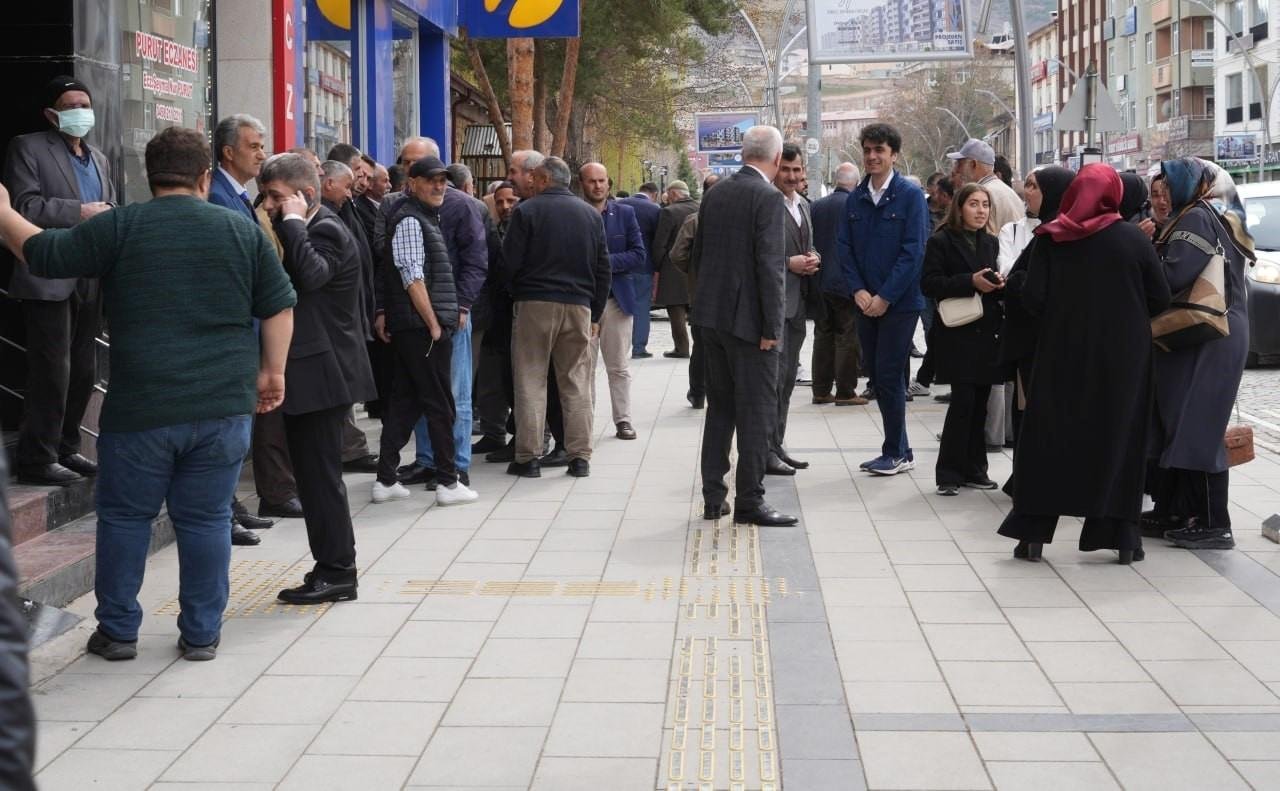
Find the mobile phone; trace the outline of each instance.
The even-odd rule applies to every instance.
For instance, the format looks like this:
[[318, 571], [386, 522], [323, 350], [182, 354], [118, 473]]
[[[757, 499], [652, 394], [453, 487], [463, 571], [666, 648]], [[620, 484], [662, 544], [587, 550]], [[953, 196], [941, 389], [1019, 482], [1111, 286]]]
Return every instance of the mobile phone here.
[[1000, 285], [1001, 281], [999, 274], [991, 270], [983, 272], [983, 278], [994, 285]]

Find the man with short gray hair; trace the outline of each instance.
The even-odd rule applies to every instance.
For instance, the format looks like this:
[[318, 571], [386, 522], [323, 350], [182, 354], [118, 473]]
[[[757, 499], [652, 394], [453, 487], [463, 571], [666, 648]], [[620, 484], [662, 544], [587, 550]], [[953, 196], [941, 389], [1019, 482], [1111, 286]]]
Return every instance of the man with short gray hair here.
[[756, 125], [744, 135], [742, 153], [745, 165], [731, 178], [721, 182], [703, 197], [691, 259], [696, 262], [697, 308], [692, 321], [703, 329], [707, 363], [707, 410], [701, 455], [705, 519], [715, 520], [728, 515], [726, 475], [730, 469], [730, 452], [736, 433], [738, 454], [733, 521], [766, 526], [792, 526], [798, 518], [778, 512], [764, 500], [764, 475], [773, 431], [778, 419], [778, 377], [781, 364], [779, 344], [784, 332], [786, 258], [784, 252], [786, 208], [783, 194], [771, 184], [780, 167], [783, 141], [777, 128]]
[[452, 163], [447, 166], [447, 173], [449, 182], [454, 188], [462, 191], [471, 196], [475, 196], [474, 182], [472, 172], [469, 167], [461, 163]]
[[590, 349], [610, 293], [611, 269], [601, 214], [570, 192], [571, 171], [563, 159], [551, 156], [540, 163], [533, 173], [534, 197], [520, 202], [513, 211], [503, 245], [505, 278], [516, 304], [512, 346], [517, 431], [515, 453], [507, 473], [525, 477], [541, 477], [538, 459], [542, 448], [546, 415], [548, 364], [553, 366], [563, 412], [566, 448], [569, 459], [568, 474], [577, 477], [589, 476], [592, 430], [592, 409], [590, 387]]
[[835, 191], [813, 203], [811, 210], [814, 244], [822, 262], [818, 274], [822, 286], [825, 315], [815, 320], [812, 356], [812, 400], [813, 404], [864, 405], [869, 401], [857, 394], [859, 356], [860, 352], [857, 333], [857, 310], [839, 264], [837, 241], [840, 220], [843, 215], [849, 196], [860, 180], [859, 168], [851, 162], [843, 162], [835, 171]]

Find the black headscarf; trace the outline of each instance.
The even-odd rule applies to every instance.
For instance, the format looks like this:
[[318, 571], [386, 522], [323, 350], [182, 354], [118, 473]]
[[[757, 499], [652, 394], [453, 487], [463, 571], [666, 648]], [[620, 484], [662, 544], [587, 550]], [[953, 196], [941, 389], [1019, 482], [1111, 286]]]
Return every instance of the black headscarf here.
[[1062, 198], [1075, 175], [1073, 171], [1063, 167], [1050, 165], [1036, 169], [1033, 173], [1038, 187], [1043, 197], [1037, 217], [1043, 224], [1052, 220], [1058, 215]]
[[1147, 200], [1148, 192], [1145, 181], [1135, 173], [1124, 172], [1119, 174], [1123, 188], [1123, 193], [1119, 209], [1120, 216], [1128, 222], [1141, 212]]

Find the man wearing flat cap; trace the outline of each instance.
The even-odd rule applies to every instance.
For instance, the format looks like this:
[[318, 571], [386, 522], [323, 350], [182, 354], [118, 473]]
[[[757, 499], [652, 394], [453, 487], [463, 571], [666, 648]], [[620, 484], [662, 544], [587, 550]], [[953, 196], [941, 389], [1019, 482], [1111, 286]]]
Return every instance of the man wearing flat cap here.
[[965, 184], [976, 182], [988, 190], [991, 205], [987, 231], [995, 237], [1005, 225], [1020, 220], [1026, 217], [1026, 205], [1013, 189], [1004, 183], [994, 172], [995, 152], [988, 143], [975, 139], [968, 139], [957, 152], [948, 153], [947, 157], [953, 161], [952, 182], [957, 190]]
[[[99, 329], [99, 287], [96, 280], [84, 278], [41, 279], [22, 266], [16, 266], [9, 284], [9, 297], [20, 301], [26, 334], [27, 379], [16, 466], [19, 481], [31, 484], [65, 486], [97, 473], [97, 464], [80, 454], [80, 425], [94, 385], [95, 340]], [[9, 144], [2, 177], [16, 211], [40, 229], [72, 227], [112, 207], [117, 195], [105, 155], [83, 139], [95, 125], [90, 92], [86, 85], [69, 76], [59, 76], [45, 86], [43, 114], [51, 128], [14, 138]]]

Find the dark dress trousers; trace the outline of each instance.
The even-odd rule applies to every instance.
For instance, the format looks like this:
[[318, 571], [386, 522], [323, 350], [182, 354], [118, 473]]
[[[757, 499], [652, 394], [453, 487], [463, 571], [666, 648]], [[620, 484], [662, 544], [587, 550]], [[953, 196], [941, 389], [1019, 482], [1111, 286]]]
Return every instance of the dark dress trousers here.
[[724, 478], [730, 468], [729, 453], [736, 432], [738, 453], [736, 477], [735, 509], [739, 512], [760, 508], [764, 501], [763, 477], [778, 408], [777, 380], [780, 350], [761, 351], [761, 339], [781, 339], [784, 331], [785, 291], [784, 221], [787, 213], [782, 194], [754, 168], [745, 165], [733, 177], [716, 185], [703, 199], [692, 257], [698, 288], [698, 308], [692, 320], [702, 328], [706, 345], [708, 405], [701, 454], [704, 499], [709, 505], [723, 503], [728, 491]]
[[354, 538], [346, 489], [342, 479], [342, 430], [345, 417], [354, 402], [371, 399], [375, 391], [363, 334], [362, 264], [353, 239], [339, 217], [321, 206], [308, 224], [296, 219], [279, 221], [275, 227], [285, 251], [283, 261], [299, 297], [294, 312], [294, 331], [286, 371], [286, 395], [282, 407], [287, 437], [317, 576], [334, 584], [354, 581], [356, 575]]
[[[935, 474], [937, 485], [957, 485], [986, 479], [988, 467], [984, 433], [987, 400], [992, 385], [1005, 381], [1004, 373], [997, 364], [999, 336], [1003, 318], [1001, 294], [997, 291], [982, 296], [983, 316], [975, 322], [957, 327], [947, 327], [936, 317], [930, 337], [935, 354], [938, 380], [952, 384], [952, 398], [947, 410]], [[920, 286], [924, 295], [936, 301], [952, 298], [970, 297], [977, 292], [972, 281], [973, 274], [985, 269], [996, 269], [999, 241], [984, 230], [977, 231], [972, 248], [964, 233], [944, 228], [934, 233], [927, 242]]]
[[[24, 397], [24, 413], [17, 451], [18, 465], [44, 465], [80, 451], [80, 425], [95, 382], [95, 341], [99, 327], [99, 290], [96, 280], [71, 278], [45, 279], [32, 275], [26, 266], [13, 266], [8, 297], [21, 301], [26, 335], [27, 382]], [[83, 198], [66, 140], [54, 129], [15, 137], [9, 142], [2, 180], [10, 192], [13, 208], [41, 229], [73, 227], [80, 222], [81, 202], [92, 202], [93, 196]], [[102, 201], [113, 203], [118, 200], [108, 163], [101, 151], [82, 141], [99, 178]]]
[[[297, 489], [284, 431], [283, 414], [279, 409], [254, 417], [252, 440], [252, 466], [256, 492], [263, 503], [278, 505], [297, 497]], [[227, 176], [216, 168], [212, 177], [208, 201], [240, 214], [258, 224], [259, 220], [250, 203], [243, 199]]]

